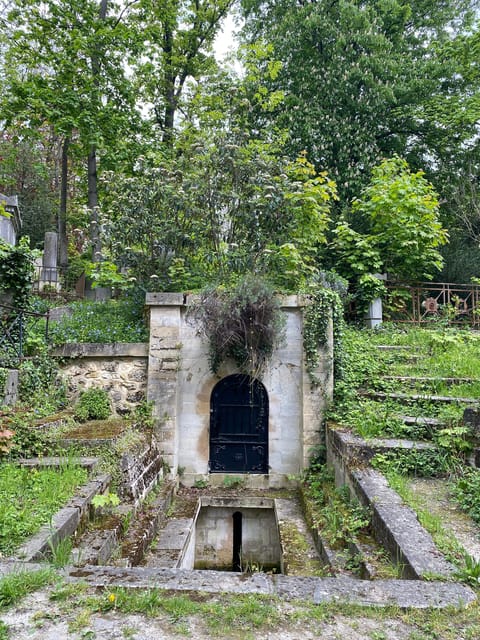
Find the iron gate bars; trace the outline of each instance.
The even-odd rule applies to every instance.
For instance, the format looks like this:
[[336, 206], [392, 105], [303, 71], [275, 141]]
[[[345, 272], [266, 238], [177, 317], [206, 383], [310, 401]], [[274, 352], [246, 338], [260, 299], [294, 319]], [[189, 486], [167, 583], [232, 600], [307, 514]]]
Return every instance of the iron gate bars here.
[[385, 318], [397, 322], [420, 324], [430, 323], [434, 320], [442, 319], [448, 324], [469, 326], [480, 329], [480, 286], [472, 284], [433, 283], [420, 283], [413, 285], [396, 282], [387, 282], [387, 299], [384, 306]]
[[28, 334], [41, 319], [45, 319], [45, 341], [48, 342], [49, 320], [49, 312], [44, 314], [0, 304], [0, 362], [15, 360], [21, 360], [24, 356], [24, 350], [25, 340]]

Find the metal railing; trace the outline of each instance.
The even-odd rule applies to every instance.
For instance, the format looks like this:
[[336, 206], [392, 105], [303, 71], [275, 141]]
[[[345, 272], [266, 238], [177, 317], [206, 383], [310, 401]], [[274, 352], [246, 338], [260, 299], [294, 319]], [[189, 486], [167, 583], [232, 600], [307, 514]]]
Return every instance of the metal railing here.
[[9, 363], [22, 360], [24, 357], [25, 344], [28, 337], [33, 331], [35, 327], [41, 320], [45, 320], [45, 330], [44, 328], [45, 341], [48, 342], [49, 324], [49, 312], [43, 314], [24, 310], [7, 305], [0, 304], [0, 364]]
[[85, 295], [85, 273], [78, 278], [72, 279], [70, 270], [57, 267], [52, 267], [36, 266], [33, 284], [33, 292], [41, 296], [53, 298], [58, 297], [62, 297], [70, 299], [82, 299]]
[[464, 325], [480, 329], [480, 286], [471, 284], [433, 283], [420, 283], [413, 285], [396, 282], [387, 282], [387, 295], [383, 303], [384, 319], [400, 323], [427, 324], [441, 320], [453, 325]]

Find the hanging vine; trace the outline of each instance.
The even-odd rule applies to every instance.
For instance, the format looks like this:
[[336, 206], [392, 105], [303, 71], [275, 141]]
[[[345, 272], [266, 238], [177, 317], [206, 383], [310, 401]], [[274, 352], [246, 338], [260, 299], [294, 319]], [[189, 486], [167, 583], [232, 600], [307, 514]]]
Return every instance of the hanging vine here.
[[219, 288], [202, 293], [200, 301], [191, 311], [199, 323], [209, 342], [209, 364], [213, 373], [217, 373], [222, 362], [232, 358], [241, 372], [256, 378], [260, 377], [268, 360], [283, 338], [284, 320], [278, 300], [269, 286], [255, 275], [246, 275], [234, 289], [230, 290]]
[[305, 354], [307, 371], [313, 383], [319, 383], [315, 373], [319, 363], [318, 347], [327, 346], [330, 317], [333, 323], [334, 361], [334, 376], [337, 381], [343, 377], [343, 363], [344, 359], [342, 341], [344, 325], [343, 306], [340, 296], [337, 292], [326, 288], [317, 288], [309, 293], [311, 303], [305, 310], [304, 316], [303, 339], [303, 346]]

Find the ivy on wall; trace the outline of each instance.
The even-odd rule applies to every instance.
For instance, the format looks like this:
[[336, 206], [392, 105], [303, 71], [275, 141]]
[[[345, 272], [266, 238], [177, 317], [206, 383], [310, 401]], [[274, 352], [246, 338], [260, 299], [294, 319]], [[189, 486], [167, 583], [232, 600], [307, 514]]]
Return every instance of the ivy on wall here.
[[0, 239], [0, 294], [6, 294], [11, 296], [10, 301], [11, 305], [23, 309], [27, 309], [34, 273], [34, 265], [35, 253], [28, 247], [28, 238], [22, 238], [17, 246], [13, 246]]
[[319, 383], [315, 373], [319, 363], [319, 355], [318, 348], [326, 346], [328, 342], [328, 332], [331, 319], [333, 326], [334, 360], [334, 374], [335, 380], [341, 379], [343, 374], [343, 356], [342, 339], [344, 326], [343, 305], [338, 292], [326, 288], [318, 287], [308, 293], [311, 302], [306, 308], [304, 314], [303, 339], [303, 346], [305, 354], [307, 371], [313, 383]]

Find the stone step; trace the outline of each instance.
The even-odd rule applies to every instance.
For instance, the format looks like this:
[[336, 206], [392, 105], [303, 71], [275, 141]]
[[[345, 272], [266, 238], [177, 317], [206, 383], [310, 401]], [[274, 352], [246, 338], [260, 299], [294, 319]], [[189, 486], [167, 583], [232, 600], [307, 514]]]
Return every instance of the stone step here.
[[480, 398], [457, 397], [426, 394], [409, 394], [392, 392], [360, 391], [358, 395], [369, 398], [380, 400], [399, 400], [406, 403], [412, 403], [424, 401], [441, 403], [474, 404], [480, 404]]
[[471, 378], [440, 377], [418, 376], [407, 376], [385, 375], [381, 377], [382, 380], [403, 382], [412, 383], [418, 382], [427, 383], [432, 383], [439, 382], [447, 385], [464, 384], [468, 384], [478, 382], [478, 380]]
[[147, 567], [168, 568], [177, 568], [180, 562], [189, 537], [191, 533], [193, 522], [193, 518], [169, 518], [164, 528], [159, 532], [157, 541], [150, 549], [146, 563]]
[[345, 463], [358, 463], [362, 464], [369, 463], [376, 453], [385, 453], [394, 450], [411, 450], [436, 451], [435, 445], [429, 442], [422, 442], [404, 439], [386, 438], [374, 438], [366, 440], [354, 434], [350, 431], [332, 427], [330, 424], [327, 428], [327, 445], [335, 455], [340, 456]]
[[424, 425], [430, 427], [442, 427], [447, 426], [445, 422], [439, 419], [419, 416], [410, 416], [402, 415], [398, 417], [407, 425]]
[[[129, 569], [110, 567], [84, 567], [80, 568], [67, 568], [64, 572], [64, 580], [71, 583], [82, 582], [92, 587], [103, 588], [151, 589], [153, 584], [159, 589], [177, 592], [252, 594], [275, 596], [285, 600], [301, 600], [318, 604], [331, 602], [364, 606], [387, 607], [397, 606], [403, 609], [441, 609], [447, 607], [466, 608], [477, 601], [476, 593], [468, 586], [454, 582], [403, 580], [357, 580], [346, 577], [334, 578], [322, 578], [270, 575], [261, 573], [245, 574], [214, 571], [135, 567]], [[4, 574], [8, 569], [0, 565], [0, 574]], [[18, 567], [11, 566], [10, 571], [16, 571]]]

